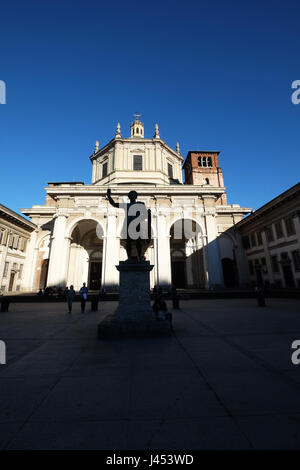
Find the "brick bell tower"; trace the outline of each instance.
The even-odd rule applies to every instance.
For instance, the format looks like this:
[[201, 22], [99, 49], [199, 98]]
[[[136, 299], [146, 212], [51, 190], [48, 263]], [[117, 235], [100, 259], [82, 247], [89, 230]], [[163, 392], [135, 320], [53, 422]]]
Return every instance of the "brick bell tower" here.
[[[201, 186], [224, 187], [224, 183], [222, 171], [219, 165], [218, 156], [220, 152], [212, 151], [189, 151], [183, 166], [185, 177], [185, 184], [197, 185]], [[217, 200], [217, 204], [227, 205], [227, 199], [225, 191]]]

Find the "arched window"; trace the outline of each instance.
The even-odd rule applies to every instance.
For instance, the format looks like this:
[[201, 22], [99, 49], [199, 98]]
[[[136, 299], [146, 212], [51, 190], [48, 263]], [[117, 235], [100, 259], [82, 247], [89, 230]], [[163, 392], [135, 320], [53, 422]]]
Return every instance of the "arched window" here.
[[212, 161], [211, 157], [208, 157], [207, 160], [207, 165], [208, 167], [212, 167]]
[[139, 131], [139, 128], [136, 128], [136, 132], [138, 135]]
[[205, 182], [208, 186], [210, 183], [208, 178], [205, 178]]
[[202, 157], [198, 157], [198, 166], [201, 167], [202, 165]]

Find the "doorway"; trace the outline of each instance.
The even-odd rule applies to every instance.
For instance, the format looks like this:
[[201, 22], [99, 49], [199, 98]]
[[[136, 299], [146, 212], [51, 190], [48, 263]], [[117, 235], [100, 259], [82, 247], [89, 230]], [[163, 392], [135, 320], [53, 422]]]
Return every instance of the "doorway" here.
[[185, 274], [185, 259], [181, 259], [183, 260], [172, 260], [171, 264], [172, 278], [172, 284], [177, 288], [184, 288], [186, 287]]
[[233, 260], [229, 258], [223, 258], [222, 260], [222, 264], [224, 283], [225, 287], [230, 288], [236, 287], [235, 286], [235, 264]]
[[291, 266], [287, 264], [285, 266], [283, 263], [282, 267], [285, 283], [285, 287], [288, 288], [293, 288], [295, 287], [293, 275]]
[[90, 265], [90, 272], [89, 289], [92, 290], [99, 290], [101, 286], [101, 280], [102, 266], [102, 262], [91, 262]]
[[12, 272], [11, 271], [9, 284], [8, 291], [12, 291], [13, 289], [14, 282], [15, 278], [15, 272]]

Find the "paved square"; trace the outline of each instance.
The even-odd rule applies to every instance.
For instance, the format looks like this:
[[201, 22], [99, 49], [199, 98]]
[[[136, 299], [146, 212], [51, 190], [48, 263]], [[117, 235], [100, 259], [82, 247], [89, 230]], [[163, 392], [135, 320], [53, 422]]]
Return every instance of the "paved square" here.
[[297, 300], [268, 299], [266, 308], [258, 308], [254, 299], [233, 300], [190, 300], [181, 303], [181, 310], [174, 312], [174, 336], [157, 338], [132, 338], [99, 341], [96, 336], [98, 322], [117, 307], [115, 302], [99, 303], [100, 311], [81, 315], [79, 303], [75, 303], [73, 315], [67, 315], [66, 305], [62, 303], [28, 304], [11, 304], [10, 312], [0, 314], [0, 339], [5, 341], [7, 346], [7, 364], [0, 367], [0, 449], [257, 449], [300, 449], [300, 367], [291, 363], [291, 343], [300, 337], [300, 306]]

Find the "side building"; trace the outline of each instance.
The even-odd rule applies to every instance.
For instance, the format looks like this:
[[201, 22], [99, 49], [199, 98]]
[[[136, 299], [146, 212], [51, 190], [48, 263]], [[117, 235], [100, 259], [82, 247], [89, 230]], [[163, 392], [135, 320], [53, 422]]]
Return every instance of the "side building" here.
[[21, 291], [24, 273], [24, 268], [27, 261], [26, 257], [28, 244], [31, 237], [31, 233], [35, 230], [36, 225], [10, 209], [1, 204], [0, 205], [0, 288], [2, 293]]
[[234, 228], [236, 235], [238, 232], [245, 255], [245, 270], [244, 277], [248, 277], [250, 285], [263, 284], [278, 288], [300, 288], [300, 183], [298, 183], [240, 221]]

